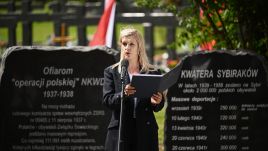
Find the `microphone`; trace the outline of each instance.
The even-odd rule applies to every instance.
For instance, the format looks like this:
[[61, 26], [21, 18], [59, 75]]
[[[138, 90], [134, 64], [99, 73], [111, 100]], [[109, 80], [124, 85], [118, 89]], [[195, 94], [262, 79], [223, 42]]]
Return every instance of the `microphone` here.
[[125, 59], [121, 61], [121, 74], [120, 78], [121, 76], [121, 80], [123, 83], [126, 75], [127, 75], [127, 71], [129, 63], [128, 60]]
[[127, 75], [128, 67], [129, 63], [128, 60], [124, 59], [121, 62], [121, 73], [120, 77], [122, 86], [121, 89], [121, 94], [120, 111], [119, 129], [118, 146], [118, 151], [125, 151], [125, 139], [123, 138], [124, 134], [122, 133], [124, 133], [125, 125], [123, 121], [123, 120], [125, 116], [124, 113], [125, 115], [125, 106], [123, 102], [124, 102], [125, 95], [124, 94], [125, 85], [126, 81], [125, 80]]

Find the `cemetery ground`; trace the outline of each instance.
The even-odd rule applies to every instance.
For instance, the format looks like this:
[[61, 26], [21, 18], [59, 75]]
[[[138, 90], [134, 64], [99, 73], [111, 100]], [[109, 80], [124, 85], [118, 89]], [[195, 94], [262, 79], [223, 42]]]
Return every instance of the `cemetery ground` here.
[[[38, 45], [45, 46], [49, 45], [49, 41], [50, 41], [49, 37], [53, 34], [53, 22], [35, 22], [37, 23], [33, 23], [33, 45]], [[162, 27], [159, 26], [154, 29], [155, 35], [154, 39], [155, 41], [155, 47], [156, 49], [154, 53], [156, 54], [160, 54], [162, 53], [166, 51], [160, 48], [161, 47], [165, 46], [165, 39], [166, 30]], [[160, 151], [164, 150], [163, 140], [164, 142], [164, 126], [165, 112], [166, 104], [164, 108], [159, 112], [155, 113], [156, 119], [158, 123], [159, 129], [158, 131], [159, 135], [159, 147]], [[70, 35], [72, 43], [74, 45], [75, 45], [75, 41], [77, 38], [77, 28], [70, 26], [67, 31], [69, 37]], [[16, 29], [17, 37], [17, 45], [21, 45], [22, 41], [22, 25], [23, 24], [19, 23]], [[2, 41], [7, 42], [8, 38], [8, 30], [5, 28], [0, 28], [0, 41]], [[87, 29], [87, 35], [92, 35], [96, 30], [96, 26], [88, 26]], [[126, 24], [117, 24], [116, 29], [116, 37], [119, 37], [119, 33], [120, 29], [124, 26], [126, 26]], [[143, 29], [142, 25], [136, 24], [132, 25], [143, 33]], [[5, 47], [0, 47], [0, 53], [1, 57], [2, 55], [6, 49]]]

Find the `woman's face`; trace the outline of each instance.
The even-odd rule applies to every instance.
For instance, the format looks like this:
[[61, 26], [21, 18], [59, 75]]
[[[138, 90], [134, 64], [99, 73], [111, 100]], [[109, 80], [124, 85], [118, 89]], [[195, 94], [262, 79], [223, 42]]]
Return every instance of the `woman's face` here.
[[123, 53], [123, 59], [126, 59], [130, 61], [136, 61], [137, 63], [138, 59], [138, 45], [136, 40], [133, 36], [130, 36], [126, 37], [122, 37], [121, 44], [121, 50]]

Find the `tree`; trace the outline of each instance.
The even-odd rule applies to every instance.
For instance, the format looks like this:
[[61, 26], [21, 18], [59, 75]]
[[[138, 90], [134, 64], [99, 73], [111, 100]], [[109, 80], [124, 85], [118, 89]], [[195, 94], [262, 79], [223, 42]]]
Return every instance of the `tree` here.
[[156, 8], [171, 12], [178, 17], [178, 26], [180, 29], [176, 43], [176, 44], [181, 45], [185, 44], [186, 42], [190, 42], [192, 47], [199, 46], [203, 44], [214, 42], [213, 49], [225, 49], [229, 50], [236, 49], [244, 49], [254, 51], [261, 55], [268, 57], [268, 20], [267, 16], [268, 12], [267, 5], [267, 0], [188, 0], [186, 4], [186, 0], [136, 0], [138, 6], [152, 9]]

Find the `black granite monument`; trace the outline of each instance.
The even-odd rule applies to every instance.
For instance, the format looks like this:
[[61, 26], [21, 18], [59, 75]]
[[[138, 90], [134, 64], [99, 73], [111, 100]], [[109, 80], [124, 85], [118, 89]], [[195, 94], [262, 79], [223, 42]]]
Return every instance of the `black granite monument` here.
[[0, 131], [1, 135], [1, 151], [51, 151], [55, 150], [72, 151], [78, 150], [82, 151], [93, 150], [104, 150], [104, 145], [110, 114], [107, 108], [102, 105], [102, 100], [103, 72], [106, 67], [114, 63], [118, 52], [106, 47], [96, 47], [92, 48], [88, 47], [11, 47], [6, 52], [2, 62], [1, 71], [0, 101], [1, 105], [1, 127]]
[[165, 129], [165, 150], [168, 151], [260, 151], [268, 151], [268, 91], [267, 86], [268, 74], [266, 61], [260, 56], [247, 52], [232, 52], [216, 51], [207, 53], [203, 52], [195, 53], [183, 58], [180, 64], [175, 68], [180, 68], [177, 83], [170, 88], [168, 92], [168, 104], [166, 112]]

